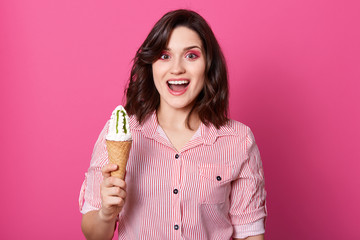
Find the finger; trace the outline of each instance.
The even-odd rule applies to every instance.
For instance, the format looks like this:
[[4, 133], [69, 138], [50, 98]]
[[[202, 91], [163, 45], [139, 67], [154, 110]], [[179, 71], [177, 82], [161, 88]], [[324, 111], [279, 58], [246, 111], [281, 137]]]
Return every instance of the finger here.
[[113, 180], [114, 182], [113, 178], [115, 177], [110, 177], [112, 176], [105, 178], [104, 179], [102, 183], [102, 186], [107, 189], [113, 187], [114, 187]]
[[126, 182], [123, 180], [119, 178], [115, 177], [108, 177], [106, 180], [107, 187], [108, 186], [115, 186], [121, 188], [125, 190], [126, 188]]
[[109, 164], [105, 165], [102, 169], [102, 175], [105, 177], [109, 177], [111, 176], [111, 172], [117, 170], [118, 166], [115, 164]]
[[126, 191], [118, 187], [113, 187], [109, 189], [109, 195], [111, 196], [115, 196], [125, 199], [127, 194], [126, 195]]
[[124, 190], [126, 190], [126, 182], [123, 180], [116, 177], [109, 176], [111, 177], [104, 178], [103, 182], [101, 184], [101, 189], [104, 191], [108, 192], [107, 189], [114, 187]]
[[127, 193], [126, 191], [122, 190], [121, 189], [119, 196], [121, 198], [124, 200], [126, 199]]
[[124, 205], [125, 201], [125, 200], [119, 197], [111, 196], [110, 196], [105, 199], [104, 200], [103, 205], [106, 207], [116, 206], [120, 206], [120, 207]]

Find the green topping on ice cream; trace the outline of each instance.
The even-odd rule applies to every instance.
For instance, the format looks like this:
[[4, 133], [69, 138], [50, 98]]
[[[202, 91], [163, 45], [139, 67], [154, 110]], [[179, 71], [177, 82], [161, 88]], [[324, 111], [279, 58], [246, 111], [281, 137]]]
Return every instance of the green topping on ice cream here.
[[129, 118], [127, 114], [125, 109], [120, 105], [112, 112], [112, 114], [110, 119], [108, 135], [107, 133], [106, 138], [107, 140], [118, 141], [126, 141], [131, 140], [131, 134], [129, 124]]
[[126, 135], [127, 133], [126, 123], [126, 119], [127, 113], [126, 115], [125, 111], [121, 110], [123, 117], [123, 130]]
[[116, 132], [118, 135], [118, 126], [119, 118], [119, 114], [120, 110], [117, 110], [116, 115], [117, 116], [116, 123]]

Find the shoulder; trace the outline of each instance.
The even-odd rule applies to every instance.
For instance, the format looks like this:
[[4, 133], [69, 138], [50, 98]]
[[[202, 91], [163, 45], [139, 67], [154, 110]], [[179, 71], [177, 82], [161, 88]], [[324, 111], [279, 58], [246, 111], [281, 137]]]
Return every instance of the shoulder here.
[[225, 125], [221, 126], [218, 130], [219, 135], [233, 135], [242, 138], [248, 136], [251, 132], [250, 128], [246, 125], [240, 122], [235, 120], [229, 119], [229, 120]]
[[246, 125], [238, 121], [231, 119], [230, 119], [227, 124], [227, 126], [231, 128], [239, 134], [242, 135], [240, 134], [246, 133], [251, 130], [250, 129], [247, 125]]
[[218, 137], [224, 137], [229, 140], [231, 139], [235, 142], [239, 144], [245, 144], [246, 148], [254, 144], [255, 142], [255, 138], [252, 131], [251, 131], [250, 127], [238, 121], [230, 119], [226, 124], [218, 129]]
[[137, 119], [136, 115], [134, 114], [135, 115], [130, 115], [129, 118], [129, 125], [131, 130], [134, 130], [140, 127], [140, 124], [138, 120]]

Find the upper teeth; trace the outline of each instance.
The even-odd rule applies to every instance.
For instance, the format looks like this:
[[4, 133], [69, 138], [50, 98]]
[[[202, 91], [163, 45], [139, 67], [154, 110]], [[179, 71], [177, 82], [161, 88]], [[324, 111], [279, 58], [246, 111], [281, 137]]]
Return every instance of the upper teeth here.
[[169, 84], [180, 84], [178, 85], [182, 84], [186, 84], [190, 81], [183, 80], [181, 81], [168, 81]]

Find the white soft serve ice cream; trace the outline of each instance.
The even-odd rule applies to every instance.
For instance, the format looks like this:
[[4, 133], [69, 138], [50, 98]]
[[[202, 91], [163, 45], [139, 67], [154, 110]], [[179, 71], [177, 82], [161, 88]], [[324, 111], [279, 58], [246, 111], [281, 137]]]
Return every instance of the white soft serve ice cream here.
[[115, 108], [115, 109], [112, 113], [110, 120], [108, 134], [107, 132], [106, 138], [107, 140], [114, 141], [128, 141], [132, 140], [132, 138], [129, 125], [129, 118], [124, 107], [120, 105]]

